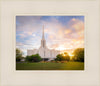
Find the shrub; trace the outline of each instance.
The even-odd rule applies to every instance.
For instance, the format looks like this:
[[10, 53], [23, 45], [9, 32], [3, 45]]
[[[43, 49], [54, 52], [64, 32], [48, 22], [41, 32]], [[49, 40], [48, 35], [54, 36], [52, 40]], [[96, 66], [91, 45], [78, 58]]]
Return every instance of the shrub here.
[[34, 55], [28, 56], [26, 57], [26, 61], [33, 62], [39, 62], [43, 59], [38, 55], [40, 54], [36, 54]]
[[54, 62], [56, 61], [52, 60], [49, 62], [56, 63]]
[[61, 63], [67, 63], [67, 61], [61, 61]]
[[56, 61], [56, 63], [62, 63], [60, 61]]

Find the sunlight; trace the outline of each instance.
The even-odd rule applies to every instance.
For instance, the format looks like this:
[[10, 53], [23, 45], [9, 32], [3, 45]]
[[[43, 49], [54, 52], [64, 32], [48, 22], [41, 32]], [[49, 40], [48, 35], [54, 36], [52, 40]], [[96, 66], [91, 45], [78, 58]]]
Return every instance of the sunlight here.
[[71, 53], [69, 53], [70, 59], [72, 59], [74, 55]]
[[57, 50], [66, 50], [66, 48], [62, 45], [61, 45], [57, 48], [55, 49]]
[[69, 55], [70, 56], [75, 56], [70, 53], [69, 54]]
[[[67, 54], [71, 57], [69, 58], [72, 59], [74, 55], [70, 52], [70, 53]], [[65, 51], [63, 51], [59, 54], [61, 54], [65, 57], [66, 56]]]
[[64, 57], [68, 55], [65, 54], [65, 52], [61, 52], [61, 53]]
[[67, 55], [63, 53], [62, 55], [65, 56]]

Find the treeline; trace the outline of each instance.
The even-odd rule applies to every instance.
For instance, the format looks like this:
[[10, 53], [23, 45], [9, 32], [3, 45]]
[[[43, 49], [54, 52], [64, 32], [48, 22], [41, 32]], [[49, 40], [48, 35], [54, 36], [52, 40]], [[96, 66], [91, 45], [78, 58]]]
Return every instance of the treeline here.
[[79, 48], [75, 49], [73, 53], [72, 52], [73, 56], [68, 56], [70, 55], [66, 52], [62, 53], [63, 54], [58, 54], [56, 59], [54, 60], [59, 61], [73, 61], [84, 62], [84, 48]]
[[[68, 61], [66, 62], [71, 61], [85, 62], [84, 61], [84, 48], [79, 48], [75, 49], [73, 53], [72, 52], [73, 56], [68, 56], [70, 55], [66, 52], [62, 53], [63, 54], [58, 54], [54, 60], [55, 61]], [[32, 55], [30, 56], [26, 56], [25, 58], [21, 55], [23, 55], [21, 50], [20, 49], [16, 49], [16, 62], [19, 62], [23, 60], [24, 58], [24, 61], [29, 62], [39, 62], [43, 60], [39, 54]]]

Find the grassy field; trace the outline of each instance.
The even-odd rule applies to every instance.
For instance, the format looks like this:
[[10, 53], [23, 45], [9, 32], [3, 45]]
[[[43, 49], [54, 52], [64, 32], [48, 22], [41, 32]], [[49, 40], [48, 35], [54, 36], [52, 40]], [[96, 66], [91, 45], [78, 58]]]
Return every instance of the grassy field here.
[[65, 63], [16, 63], [16, 70], [84, 70], [84, 63], [82, 62], [69, 62]]

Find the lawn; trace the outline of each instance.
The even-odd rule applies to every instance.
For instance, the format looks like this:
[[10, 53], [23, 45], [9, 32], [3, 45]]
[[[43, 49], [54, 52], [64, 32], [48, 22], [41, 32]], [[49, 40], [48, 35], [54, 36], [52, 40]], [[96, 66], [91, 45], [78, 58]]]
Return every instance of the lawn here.
[[16, 63], [16, 70], [84, 70], [84, 63], [82, 62], [74, 62], [60, 63], [52, 63], [48, 62], [50, 63]]

